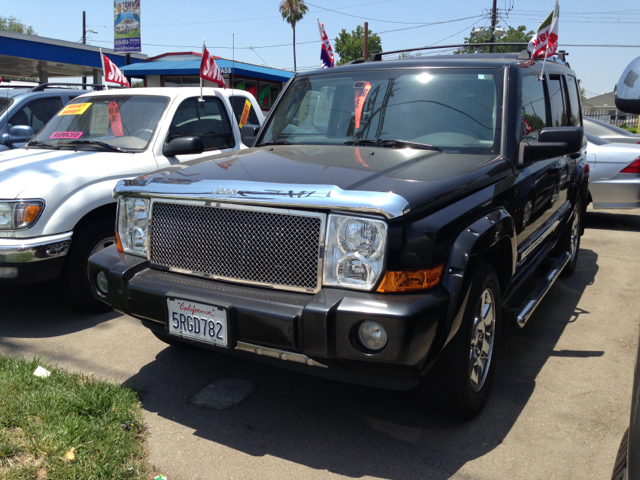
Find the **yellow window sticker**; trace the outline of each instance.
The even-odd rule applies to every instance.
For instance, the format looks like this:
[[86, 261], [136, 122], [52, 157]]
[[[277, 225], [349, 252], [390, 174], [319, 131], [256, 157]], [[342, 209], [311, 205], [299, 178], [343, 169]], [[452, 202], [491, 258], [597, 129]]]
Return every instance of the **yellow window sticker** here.
[[240, 129], [241, 128], [245, 126], [247, 122], [249, 115], [251, 107], [251, 103], [250, 100], [246, 99], [245, 103], [241, 117], [239, 124]]
[[66, 115], [80, 115], [84, 113], [91, 105], [91, 103], [78, 103], [72, 104], [66, 106], [57, 116]]

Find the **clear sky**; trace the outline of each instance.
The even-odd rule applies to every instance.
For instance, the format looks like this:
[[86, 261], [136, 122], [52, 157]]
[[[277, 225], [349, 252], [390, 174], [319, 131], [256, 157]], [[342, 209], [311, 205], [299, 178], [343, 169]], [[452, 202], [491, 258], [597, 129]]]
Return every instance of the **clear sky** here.
[[[234, 33], [235, 37], [235, 59], [278, 68], [293, 69], [292, 30], [278, 12], [279, 0], [141, 0], [142, 52], [150, 56], [173, 51], [201, 51], [202, 40], [206, 38], [210, 51], [215, 55], [231, 59]], [[296, 44], [298, 71], [320, 66], [320, 44], [316, 18], [321, 18], [332, 44], [342, 28], [351, 31], [368, 20], [370, 31], [380, 34], [384, 51], [438, 44], [462, 43], [473, 27], [489, 26], [492, 0], [313, 0], [308, 2], [309, 12], [296, 28]], [[612, 91], [624, 67], [633, 59], [640, 56], [640, 2], [627, 0], [609, 0], [605, 2], [593, 0], [560, 1], [559, 47], [569, 52], [568, 60], [582, 82], [588, 97]], [[113, 48], [113, 0], [29, 0], [13, 1], [3, 0], [1, 15], [15, 17], [34, 28], [38, 35], [76, 42], [82, 38], [82, 10], [87, 12], [87, 28], [97, 30], [98, 34], [88, 33], [88, 44]], [[553, 8], [555, 1], [498, 0], [499, 24], [505, 27], [523, 25], [534, 31]], [[587, 45], [635, 45], [631, 48], [587, 47]]]

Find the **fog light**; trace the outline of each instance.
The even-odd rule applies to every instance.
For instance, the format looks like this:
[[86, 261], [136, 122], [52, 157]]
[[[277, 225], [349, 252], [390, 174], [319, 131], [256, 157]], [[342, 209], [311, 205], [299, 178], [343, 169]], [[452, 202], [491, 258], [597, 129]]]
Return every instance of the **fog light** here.
[[372, 350], [381, 350], [387, 343], [388, 337], [384, 328], [376, 322], [370, 321], [365, 321], [360, 326], [358, 332], [360, 341], [368, 348]]
[[103, 295], [107, 295], [109, 289], [108, 280], [104, 272], [102, 271], [101, 271], [97, 274], [96, 279], [96, 286], [99, 292], [103, 294]]
[[0, 278], [16, 278], [18, 275], [18, 268], [16, 267], [0, 267]]

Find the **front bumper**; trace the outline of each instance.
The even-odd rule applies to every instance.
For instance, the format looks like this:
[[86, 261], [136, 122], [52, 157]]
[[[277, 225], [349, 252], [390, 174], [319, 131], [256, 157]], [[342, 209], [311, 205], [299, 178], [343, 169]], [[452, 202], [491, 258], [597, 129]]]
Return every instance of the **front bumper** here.
[[30, 284], [49, 280], [59, 277], [64, 260], [64, 256], [68, 253], [73, 231], [61, 234], [31, 238], [0, 238], [0, 284]]
[[[444, 288], [439, 286], [424, 294], [398, 295], [385, 295], [330, 288], [324, 288], [316, 294], [285, 292], [208, 280], [151, 269], [145, 259], [119, 253], [115, 247], [110, 247], [90, 257], [90, 277], [94, 282], [100, 270], [107, 275], [109, 290], [105, 296], [94, 290], [96, 296], [116, 310], [143, 320], [144, 325], [159, 332], [166, 332], [168, 296], [213, 305], [224, 305], [231, 313], [229, 348], [194, 343], [218, 351], [241, 350], [312, 366], [316, 365], [398, 379], [414, 379], [420, 377], [434, 355], [446, 313], [449, 297]], [[372, 320], [382, 325], [388, 335], [388, 344], [379, 352], [374, 354], [364, 349], [357, 339], [357, 328], [363, 320]]]

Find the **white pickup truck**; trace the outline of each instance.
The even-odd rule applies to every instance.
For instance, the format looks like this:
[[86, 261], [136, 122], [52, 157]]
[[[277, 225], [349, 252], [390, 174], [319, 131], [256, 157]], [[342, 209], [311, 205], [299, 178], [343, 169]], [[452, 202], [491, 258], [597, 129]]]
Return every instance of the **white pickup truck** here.
[[24, 285], [60, 278], [63, 291], [76, 307], [91, 310], [101, 310], [103, 304], [93, 298], [87, 276], [87, 261], [90, 255], [116, 242], [114, 230], [117, 207], [112, 193], [117, 182], [169, 167], [181, 168], [215, 155], [251, 146], [264, 117], [254, 97], [241, 90], [205, 88], [201, 100], [199, 88], [146, 88], [93, 92], [77, 97], [54, 116], [24, 148], [0, 153], [0, 285]]

